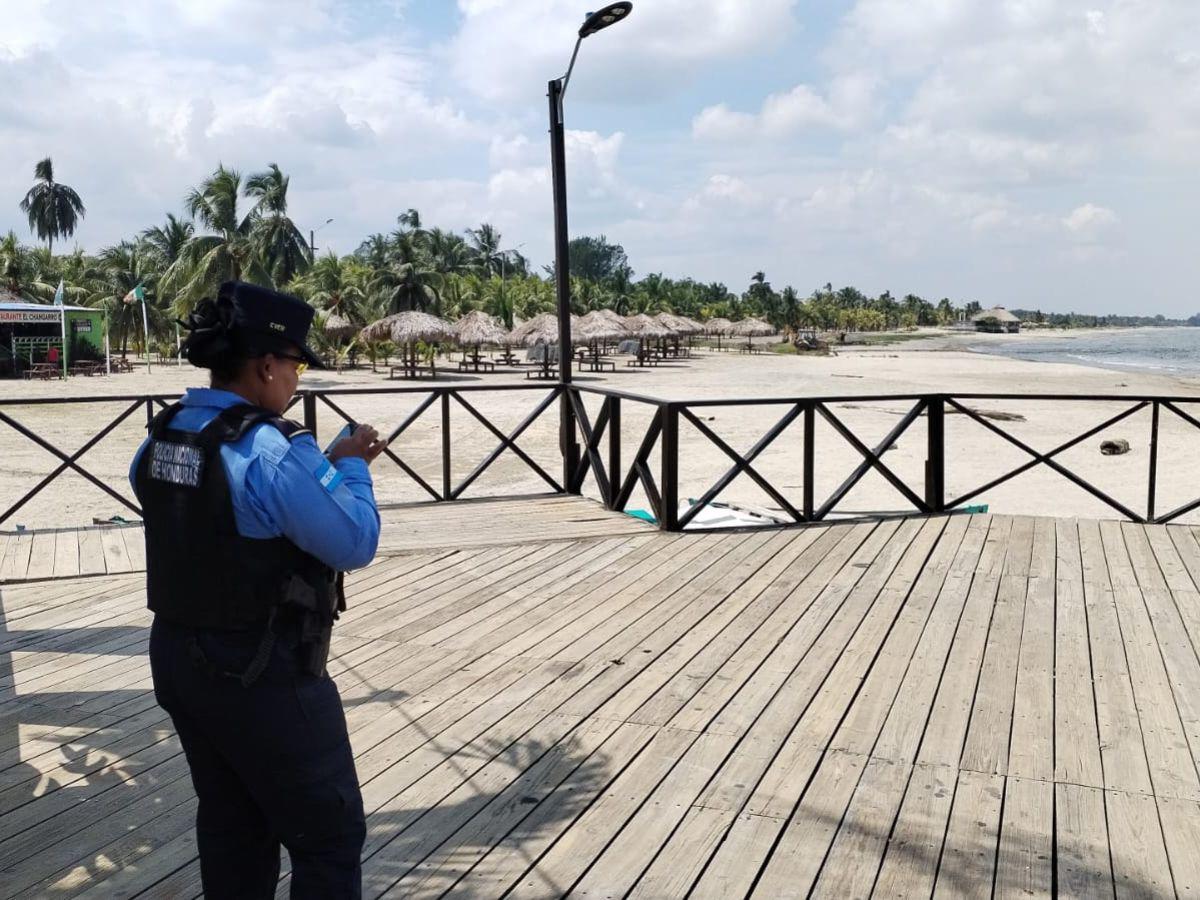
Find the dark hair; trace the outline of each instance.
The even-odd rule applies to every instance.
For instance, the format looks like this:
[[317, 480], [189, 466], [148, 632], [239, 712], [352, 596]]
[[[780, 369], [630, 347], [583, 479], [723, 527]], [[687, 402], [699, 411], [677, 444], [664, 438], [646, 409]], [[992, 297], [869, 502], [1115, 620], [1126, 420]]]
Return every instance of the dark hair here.
[[234, 328], [234, 310], [232, 298], [221, 293], [216, 300], [203, 299], [188, 317], [180, 323], [189, 333], [182, 345], [183, 354], [195, 366], [211, 370], [213, 383], [226, 383], [236, 380], [246, 362], [251, 358], [252, 354], [239, 338]]

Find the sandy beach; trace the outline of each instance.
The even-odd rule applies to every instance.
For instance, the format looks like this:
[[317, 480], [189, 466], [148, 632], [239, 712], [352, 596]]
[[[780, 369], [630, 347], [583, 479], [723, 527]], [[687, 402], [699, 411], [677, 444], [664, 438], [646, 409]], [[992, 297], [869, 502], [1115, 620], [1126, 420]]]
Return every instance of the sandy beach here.
[[[684, 400], [821, 396], [841, 398], [830, 407], [868, 446], [877, 443], [911, 407], [911, 402], [856, 399], [876, 394], [975, 392], [1200, 396], [1200, 380], [1149, 373], [1129, 373], [1062, 364], [1029, 362], [967, 351], [984, 340], [1038, 341], [1040, 334], [1013, 336], [943, 335], [878, 347], [847, 347], [828, 357], [697, 351], [695, 358], [649, 369], [620, 368], [615, 374], [577, 376], [580, 385], [612, 388], [661, 399]], [[153, 366], [153, 371], [55, 382], [0, 382], [0, 411], [70, 454], [132, 405], [128, 401], [22, 406], [10, 401], [33, 398], [108, 397], [178, 393], [207, 379], [191, 366]], [[1146, 504], [1151, 412], [1147, 408], [1056, 457], [1064, 465], [1140, 513]], [[1122, 402], [971, 401], [972, 408], [1000, 416], [994, 424], [1044, 452], [1129, 407]], [[1028, 455], [962, 414], [946, 418], [947, 499], [952, 499], [1029, 460]], [[973, 500], [995, 512], [1113, 518], [1118, 514], [1055, 472], [1041, 466]], [[130, 511], [75, 473], [59, 477], [1, 525], [0, 529], [78, 525]], [[363, 369], [345, 373], [310, 372], [301, 385], [314, 389], [411, 388], [413, 393], [337, 397], [333, 400], [350, 415], [385, 430], [395, 427], [425, 398], [429, 381], [406, 382]], [[1160, 425], [1158, 511], [1170, 510], [1200, 495], [1200, 431], [1165, 410]], [[53, 455], [0, 422], [0, 448], [4, 461], [0, 508], [7, 508], [60, 464]], [[78, 461], [97, 477], [128, 496], [127, 465], [144, 433], [145, 409], [143, 404]], [[785, 404], [698, 409], [704, 423], [737, 450], [745, 452], [786, 412]], [[685, 421], [680, 427], [680, 498], [697, 497], [728, 468], [730, 459]], [[801, 504], [802, 423], [798, 418], [759, 458], [754, 467], [796, 506]], [[441, 487], [440, 410], [434, 405], [392, 447], [434, 487]], [[816, 485], [818, 505], [862, 459], [828, 423], [818, 419]], [[451, 410], [454, 481], [464, 478], [497, 444], [495, 437], [456, 403]], [[549, 487], [515, 455], [507, 451], [466, 493], [467, 498], [539, 492]], [[514, 429], [545, 395], [544, 386], [527, 390], [471, 393], [466, 399], [503, 431]], [[886, 456], [885, 463], [920, 495], [926, 451], [926, 424], [921, 417]], [[881, 476], [872, 472], [844, 499], [841, 514], [905, 511], [907, 501]], [[560, 475], [556, 414], [552, 406], [518, 443], [552, 475]], [[384, 504], [430, 499], [396, 464], [382, 459], [375, 468], [377, 495]], [[626, 401], [623, 408], [624, 460], [631, 461], [654, 407]], [[770, 513], [778, 505], [742, 474], [719, 498]], [[454, 375], [439, 378], [442, 385], [535, 385], [522, 374]], [[332, 410], [321, 406], [318, 421], [322, 440], [330, 438], [342, 422]], [[1123, 456], [1101, 456], [1101, 440], [1123, 437], [1132, 449]], [[587, 406], [598, 410], [600, 397], [590, 397]], [[637, 493], [631, 506], [648, 506]], [[590, 477], [584, 493], [597, 495]]]

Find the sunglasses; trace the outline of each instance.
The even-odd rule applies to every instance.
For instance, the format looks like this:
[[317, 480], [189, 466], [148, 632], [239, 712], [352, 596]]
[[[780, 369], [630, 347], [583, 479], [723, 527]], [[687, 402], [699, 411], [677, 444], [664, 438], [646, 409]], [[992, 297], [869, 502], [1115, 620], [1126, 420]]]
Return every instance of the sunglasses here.
[[278, 352], [271, 354], [277, 358], [293, 361], [297, 363], [296, 371], [298, 377], [303, 375], [309, 367], [309, 364], [303, 356]]

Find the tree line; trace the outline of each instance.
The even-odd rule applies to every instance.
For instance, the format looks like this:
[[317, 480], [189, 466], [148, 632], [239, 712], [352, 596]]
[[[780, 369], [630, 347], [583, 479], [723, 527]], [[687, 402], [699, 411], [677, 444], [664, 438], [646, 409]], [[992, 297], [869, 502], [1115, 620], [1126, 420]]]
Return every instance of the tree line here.
[[[368, 235], [351, 254], [316, 254], [288, 210], [289, 177], [275, 164], [246, 175], [223, 165], [184, 195], [180, 213], [167, 213], [164, 220], [91, 255], [78, 248], [55, 254], [53, 244], [70, 238], [87, 211], [78, 193], [56, 179], [49, 157], [35, 165], [35, 183], [19, 203], [31, 231], [45, 246], [27, 246], [11, 231], [0, 239], [0, 285], [15, 295], [50, 302], [61, 281], [67, 303], [106, 308], [122, 348], [139, 332], [141, 310], [121, 300], [141, 285], [154, 337], [173, 344], [174, 322], [227, 279], [244, 280], [294, 293], [317, 307], [322, 317], [337, 315], [360, 326], [401, 310], [421, 310], [452, 319], [473, 310], [483, 309], [511, 327], [516, 320], [555, 310], [554, 266], [536, 270], [526, 256], [505, 246], [500, 232], [488, 222], [460, 233], [427, 224], [415, 208], [399, 213], [393, 229]], [[570, 242], [572, 304], [578, 314], [606, 307], [622, 314], [670, 312], [699, 319], [761, 317], [780, 329], [875, 331], [954, 323], [980, 310], [978, 302], [930, 301], [914, 294], [869, 296], [855, 288], [826, 285], [805, 295], [790, 285], [777, 290], [760, 270], [741, 292], [724, 284], [650, 273], [638, 278], [623, 248], [603, 236], [587, 236]]]

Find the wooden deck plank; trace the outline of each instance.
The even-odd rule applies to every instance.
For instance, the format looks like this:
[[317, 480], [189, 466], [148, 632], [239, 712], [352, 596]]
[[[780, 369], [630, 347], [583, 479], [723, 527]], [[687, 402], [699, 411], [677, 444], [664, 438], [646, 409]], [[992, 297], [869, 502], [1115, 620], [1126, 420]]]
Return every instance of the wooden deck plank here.
[[1059, 893], [1066, 896], [1096, 900], [1112, 897], [1114, 889], [1111, 866], [1104, 797], [1100, 790], [1068, 783], [1057, 783], [1055, 787], [1056, 874]]
[[995, 897], [1001, 899], [1023, 897], [1052, 897], [1053, 823], [1054, 785], [1049, 782], [1010, 777], [1006, 784], [995, 878]]
[[72, 578], [80, 575], [79, 540], [79, 531], [72, 529], [62, 529], [58, 531], [55, 547], [54, 563], [52, 569], [52, 575], [56, 578]]
[[33, 538], [32, 534], [26, 530], [10, 537], [9, 545], [0, 574], [0, 582], [24, 579], [29, 567]]
[[107, 571], [101, 537], [100, 528], [84, 528], [79, 533], [79, 575], [98, 575], [103, 574]]
[[1152, 786], [1139, 717], [1099, 526], [1097, 522], [1080, 522], [1078, 528], [1084, 572], [1085, 610], [1088, 623], [1094, 681], [1093, 686], [1105, 789], [1149, 793]]
[[33, 532], [33, 536], [29, 564], [24, 577], [31, 580], [51, 578], [54, 572], [55, 548], [58, 533], [56, 529], [43, 529]]
[[[1007, 773], [1021, 778], [1050, 782], [1054, 776], [1054, 749], [1055, 569], [1057, 554], [1054, 520], [1038, 519], [1035, 524], [1033, 556], [1020, 644]], [[1033, 801], [1032, 789], [1022, 787], [1019, 792], [1019, 797]]]
[[938, 866], [933, 897], [937, 900], [956, 898], [983, 900], [992, 896], [1004, 790], [1004, 778], [997, 776], [963, 769], [959, 774], [941, 858]]
[[1121, 792], [1108, 792], [1105, 797], [1107, 818], [1109, 828], [1112, 865], [1117, 897], [1176, 897], [1171, 870], [1155, 801], [1152, 797]]
[[105, 571], [112, 574], [130, 571], [130, 560], [119, 528], [103, 528], [100, 532], [100, 542], [104, 558]]
[[146, 567], [146, 553], [145, 536], [143, 527], [139, 525], [122, 528], [121, 534], [129, 561], [130, 571], [144, 571]]
[[1013, 649], [1019, 647], [1024, 621], [1033, 541], [1034, 521], [1029, 517], [1017, 517], [1013, 522], [1009, 546], [1003, 566], [961, 760], [962, 769], [993, 774], [1007, 774], [1010, 737], [1019, 655]]
[[[369, 815], [365, 896], [683, 897], [896, 896], [1082, 896], [1192, 896], [1199, 882], [1200, 801], [1194, 749], [1200, 745], [1200, 545], [1192, 528], [980, 516], [832, 526], [742, 535], [663, 535], [643, 528], [612, 531], [606, 514], [555, 497], [497, 508], [489, 525], [506, 531], [534, 521], [530, 533], [388, 555], [349, 579], [350, 609], [340, 624], [329, 669], [340, 687]], [[50, 573], [70, 569], [69, 535], [84, 577], [5, 584], [0, 595], [0, 858], [6, 888], [32, 895], [196, 896], [201, 892], [192, 830], [195, 798], [168, 719], [154, 702], [144, 655], [147, 623], [141, 574], [95, 577], [95, 564], [138, 566], [132, 527], [55, 533]], [[4, 536], [0, 571], [29, 570], [38, 534]], [[437, 524], [444, 542], [481, 527], [481, 504]], [[555, 537], [541, 532], [548, 520], [577, 526]], [[105, 553], [104, 536], [121, 538], [124, 554]]]
[[916, 765], [911, 773], [905, 795], [886, 847], [882, 866], [877, 877], [874, 893], [880, 897], [929, 898], [933, 891], [941, 852], [951, 813], [958, 771], [953, 767]]
[[1114, 596], [1155, 795], [1200, 800], [1200, 780], [1170, 684], [1170, 680], [1129, 554], [1120, 522], [1102, 522], [1100, 528], [1114, 591]]
[[1055, 781], [1100, 788], [1104, 786], [1089, 637], [1084, 591], [1082, 561], [1076, 523], [1060, 519], [1056, 524], [1058, 555], [1055, 586], [1054, 649], [1054, 768]]

